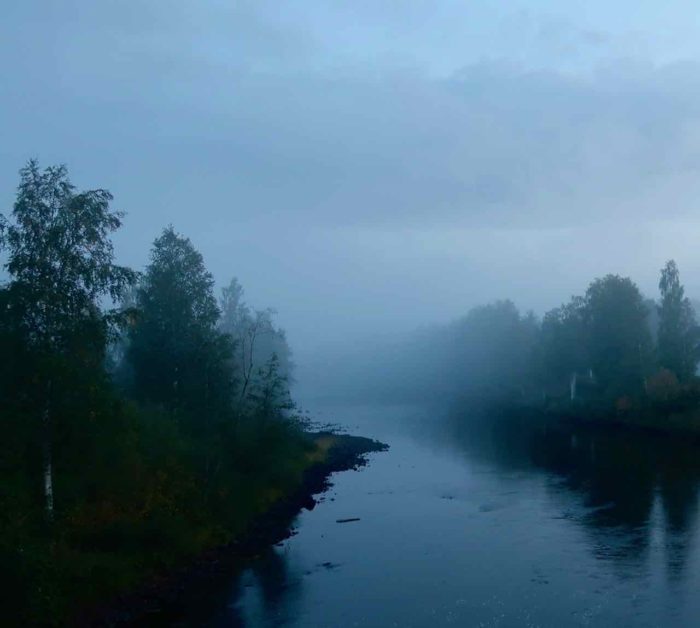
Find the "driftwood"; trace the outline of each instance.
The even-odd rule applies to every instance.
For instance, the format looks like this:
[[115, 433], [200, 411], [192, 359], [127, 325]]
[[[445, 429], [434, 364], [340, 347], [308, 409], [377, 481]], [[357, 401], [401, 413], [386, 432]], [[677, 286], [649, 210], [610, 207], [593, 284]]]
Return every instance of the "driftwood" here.
[[350, 518], [338, 519], [337, 518], [336, 523], [344, 523], [358, 521], [361, 519], [358, 517], [356, 518]]

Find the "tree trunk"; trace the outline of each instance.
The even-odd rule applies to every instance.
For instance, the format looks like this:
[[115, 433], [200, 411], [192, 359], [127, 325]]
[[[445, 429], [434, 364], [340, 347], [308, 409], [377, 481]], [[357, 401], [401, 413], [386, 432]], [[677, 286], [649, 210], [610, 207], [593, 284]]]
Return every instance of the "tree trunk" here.
[[53, 520], [54, 510], [53, 479], [53, 473], [51, 431], [51, 382], [48, 383], [47, 390], [47, 394], [44, 408], [42, 416], [42, 441], [44, 492], [46, 516], [49, 522]]

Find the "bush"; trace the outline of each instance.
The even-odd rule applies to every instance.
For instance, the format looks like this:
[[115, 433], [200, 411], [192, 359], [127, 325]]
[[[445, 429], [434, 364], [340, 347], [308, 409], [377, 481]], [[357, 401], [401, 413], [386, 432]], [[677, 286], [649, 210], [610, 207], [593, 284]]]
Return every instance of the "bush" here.
[[678, 398], [681, 392], [681, 387], [675, 374], [666, 368], [662, 368], [648, 378], [646, 387], [649, 398], [654, 402], [659, 402], [663, 403], [672, 401]]

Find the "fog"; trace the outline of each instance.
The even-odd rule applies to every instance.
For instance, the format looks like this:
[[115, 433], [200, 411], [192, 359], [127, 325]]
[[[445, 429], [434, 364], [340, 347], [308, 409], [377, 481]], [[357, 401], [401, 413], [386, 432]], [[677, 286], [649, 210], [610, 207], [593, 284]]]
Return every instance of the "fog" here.
[[65, 163], [79, 188], [105, 187], [128, 216], [116, 242], [120, 261], [142, 269], [152, 240], [170, 223], [200, 249], [220, 288], [236, 275], [254, 307], [274, 306], [294, 351], [300, 383], [311, 378], [316, 366], [346, 350], [369, 351], [379, 338], [401, 336], [422, 325], [454, 320], [478, 304], [506, 297], [539, 315], [585, 289], [591, 278], [611, 272], [632, 276], [645, 294], [655, 295], [659, 269], [669, 257], [679, 262], [688, 294], [700, 295], [700, 220], [695, 212], [700, 191], [700, 43], [692, 28], [699, 9], [692, 3], [588, 3], [585, 9], [553, 2], [519, 2], [498, 6], [483, 2], [356, 2], [346, 6], [309, 2], [21, 2], [12, 0], [4, 5], [0, 34], [0, 204], [6, 213], [14, 198], [18, 169], [32, 156], [44, 164]]

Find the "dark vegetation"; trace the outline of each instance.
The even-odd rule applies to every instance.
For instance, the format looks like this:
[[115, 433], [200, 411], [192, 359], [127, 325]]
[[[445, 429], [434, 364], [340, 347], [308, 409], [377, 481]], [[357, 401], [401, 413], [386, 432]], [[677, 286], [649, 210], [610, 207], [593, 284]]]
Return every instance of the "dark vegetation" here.
[[169, 226], [153, 243], [149, 264], [142, 275], [115, 263], [111, 236], [121, 225], [121, 214], [111, 209], [107, 190], [76, 191], [62, 166], [41, 170], [35, 161], [23, 168], [13, 212], [0, 223], [2, 250], [7, 280], [0, 288], [0, 416], [3, 437], [0, 443], [0, 551], [4, 624], [65, 624], [78, 614], [144, 582], [145, 577], [175, 568], [206, 549], [230, 543], [246, 531], [255, 517], [298, 487], [308, 466], [321, 459], [317, 444], [306, 434], [291, 401], [287, 384], [292, 365], [284, 333], [275, 326], [271, 310], [254, 312], [243, 302], [243, 291], [235, 279], [216, 300], [213, 279], [192, 243]]
[[108, 605], [80, 618], [79, 624], [117, 624], [165, 626], [180, 625], [199, 624], [209, 608], [220, 602], [220, 587], [229, 588], [232, 580], [244, 567], [269, 550], [271, 546], [293, 535], [293, 521], [301, 509], [313, 509], [317, 502], [314, 495], [325, 492], [331, 485], [330, 478], [332, 473], [361, 467], [368, 463], [365, 454], [370, 452], [385, 451], [387, 446], [377, 441], [361, 437], [327, 432], [311, 434], [317, 446], [313, 456], [315, 462], [304, 470], [301, 482], [255, 519], [255, 523], [225, 546], [219, 546], [198, 555], [196, 559], [179, 569], [167, 571], [162, 577], [149, 581], [145, 586], [111, 601]]

